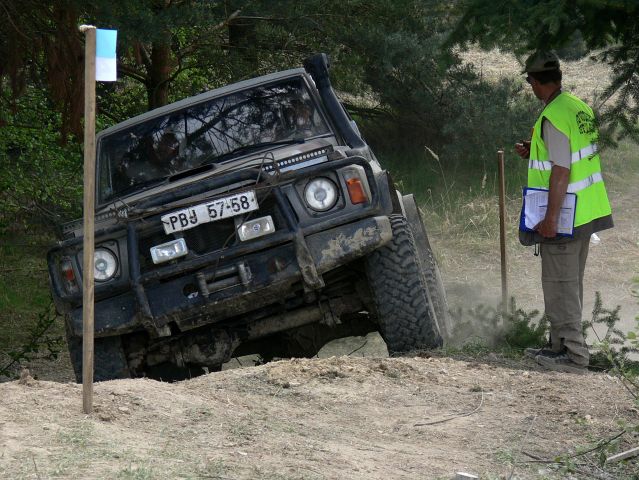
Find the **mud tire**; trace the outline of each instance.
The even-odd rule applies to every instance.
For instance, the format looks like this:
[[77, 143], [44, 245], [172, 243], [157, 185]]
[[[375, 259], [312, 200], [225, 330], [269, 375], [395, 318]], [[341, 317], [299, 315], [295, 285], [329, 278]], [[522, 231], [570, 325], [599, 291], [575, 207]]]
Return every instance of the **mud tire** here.
[[434, 311], [429, 302], [426, 284], [411, 229], [405, 217], [401, 215], [391, 215], [390, 219], [393, 237], [390, 243], [374, 252], [366, 258], [366, 271], [375, 306], [380, 333], [387, 345], [390, 354], [394, 355], [424, 348], [435, 348], [442, 345], [442, 340], [435, 317]]
[[[94, 343], [94, 381], [96, 382], [117, 379], [130, 378], [131, 376], [120, 336], [95, 338]], [[67, 328], [67, 340], [70, 357], [77, 383], [82, 383], [82, 338], [71, 334]]]
[[403, 196], [406, 216], [411, 228], [417, 249], [425, 279], [429, 298], [434, 310], [438, 326], [442, 337], [446, 340], [451, 338], [453, 331], [453, 327], [450, 315], [445, 291], [441, 274], [429, 241], [424, 224], [412, 194]]

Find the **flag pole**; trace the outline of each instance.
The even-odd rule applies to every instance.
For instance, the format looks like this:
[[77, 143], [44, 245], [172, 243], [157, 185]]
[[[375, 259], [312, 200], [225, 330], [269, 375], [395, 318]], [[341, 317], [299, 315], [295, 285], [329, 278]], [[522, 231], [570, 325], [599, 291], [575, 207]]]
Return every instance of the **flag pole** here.
[[94, 339], [94, 256], [95, 162], [96, 150], [95, 146], [96, 82], [96, 27], [88, 25], [83, 25], [78, 28], [85, 34], [84, 98], [84, 157], [83, 240], [83, 351], [82, 372], [83, 394], [83, 413], [88, 414], [93, 412]]

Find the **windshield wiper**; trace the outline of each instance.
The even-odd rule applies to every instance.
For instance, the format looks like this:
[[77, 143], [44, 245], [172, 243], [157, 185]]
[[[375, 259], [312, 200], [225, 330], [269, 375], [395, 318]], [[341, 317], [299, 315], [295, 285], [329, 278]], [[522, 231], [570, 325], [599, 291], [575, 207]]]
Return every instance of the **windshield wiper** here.
[[263, 142], [247, 145], [240, 146], [226, 153], [216, 156], [207, 158], [200, 163], [200, 166], [215, 162], [217, 162], [230, 157], [239, 153], [245, 153], [251, 151], [273, 146], [296, 144], [305, 143], [305, 138], [295, 138], [291, 139], [276, 141]]

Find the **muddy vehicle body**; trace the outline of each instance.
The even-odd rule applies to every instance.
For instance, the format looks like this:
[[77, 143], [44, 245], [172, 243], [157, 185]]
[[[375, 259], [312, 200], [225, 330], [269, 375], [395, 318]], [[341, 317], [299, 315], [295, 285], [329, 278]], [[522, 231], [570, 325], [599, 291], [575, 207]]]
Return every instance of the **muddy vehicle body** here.
[[[329, 340], [379, 330], [392, 354], [441, 344], [447, 328], [446, 303], [439, 273], [412, 195], [401, 195], [339, 102], [329, 82], [327, 57], [321, 53], [307, 60], [303, 68], [285, 71], [234, 84], [151, 111], [102, 131], [97, 138], [95, 261], [95, 380], [141, 376], [173, 380], [215, 370], [234, 356], [256, 353], [265, 358], [314, 355]], [[63, 226], [63, 238], [48, 254], [49, 272], [56, 309], [64, 315], [70, 352], [77, 379], [81, 379], [82, 311], [82, 224], [78, 221]]]

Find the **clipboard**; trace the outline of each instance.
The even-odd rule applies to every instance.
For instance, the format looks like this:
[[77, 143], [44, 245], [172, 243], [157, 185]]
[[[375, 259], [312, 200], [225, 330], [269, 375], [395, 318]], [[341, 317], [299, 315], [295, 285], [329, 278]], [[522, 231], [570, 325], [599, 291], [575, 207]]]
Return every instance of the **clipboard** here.
[[[520, 218], [519, 230], [525, 232], [535, 232], [534, 228], [540, 221], [544, 219], [547, 207], [548, 197], [548, 189], [534, 188], [524, 187], [522, 198], [523, 196]], [[557, 236], [573, 237], [574, 233], [574, 225], [577, 202], [577, 195], [574, 193], [566, 193], [560, 212], [558, 221]]]

